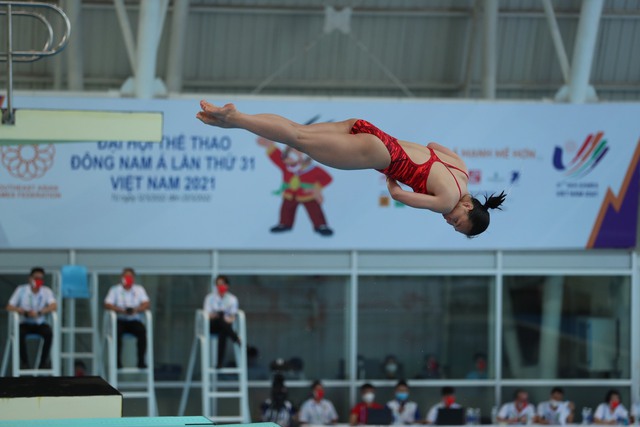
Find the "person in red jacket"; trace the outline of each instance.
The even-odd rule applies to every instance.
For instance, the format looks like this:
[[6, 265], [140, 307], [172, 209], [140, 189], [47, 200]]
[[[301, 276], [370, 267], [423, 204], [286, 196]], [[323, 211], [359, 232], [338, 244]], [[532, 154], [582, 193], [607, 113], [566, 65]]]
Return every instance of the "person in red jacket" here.
[[260, 137], [257, 143], [266, 148], [267, 154], [273, 163], [283, 172], [283, 183], [276, 193], [282, 195], [279, 223], [270, 229], [273, 234], [291, 230], [294, 224], [296, 211], [300, 203], [305, 207], [316, 232], [323, 236], [333, 236], [333, 231], [328, 225], [321, 205], [323, 201], [322, 190], [331, 183], [332, 178], [325, 170], [314, 163], [310, 157], [295, 149], [290, 147], [280, 150], [273, 141]]

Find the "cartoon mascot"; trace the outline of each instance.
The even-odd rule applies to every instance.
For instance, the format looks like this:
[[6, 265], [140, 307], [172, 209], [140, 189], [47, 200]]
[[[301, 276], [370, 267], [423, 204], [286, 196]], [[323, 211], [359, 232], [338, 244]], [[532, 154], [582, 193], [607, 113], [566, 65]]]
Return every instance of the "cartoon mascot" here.
[[333, 231], [328, 225], [321, 204], [323, 200], [322, 189], [331, 183], [332, 177], [322, 168], [313, 163], [312, 159], [296, 149], [287, 146], [282, 152], [273, 141], [260, 137], [257, 141], [259, 145], [265, 147], [268, 156], [275, 165], [282, 171], [283, 177], [282, 185], [275, 193], [282, 196], [282, 200], [279, 223], [269, 230], [273, 233], [279, 233], [292, 230], [294, 224], [296, 211], [299, 204], [303, 204], [307, 211], [315, 231], [322, 236], [333, 236]]

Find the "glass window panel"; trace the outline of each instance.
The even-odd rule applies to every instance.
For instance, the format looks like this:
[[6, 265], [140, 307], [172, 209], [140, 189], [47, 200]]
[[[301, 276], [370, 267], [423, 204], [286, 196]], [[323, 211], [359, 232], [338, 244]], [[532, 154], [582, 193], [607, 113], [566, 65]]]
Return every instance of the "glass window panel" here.
[[503, 376], [508, 378], [630, 378], [630, 282], [628, 277], [616, 276], [509, 276], [504, 279], [503, 318], [504, 322], [503, 335]]
[[289, 379], [334, 379], [344, 377], [344, 364], [347, 348], [346, 340], [348, 308], [347, 301], [349, 277], [343, 276], [315, 276], [230, 276], [231, 286], [230, 290], [239, 298], [240, 307], [245, 311], [247, 319], [247, 344], [257, 348], [259, 356], [256, 362], [263, 367], [270, 367], [275, 360], [282, 359], [286, 365], [285, 377]]
[[[490, 299], [493, 277], [403, 276], [364, 276], [359, 279], [358, 290], [358, 327], [359, 377], [369, 379], [428, 378], [465, 378], [475, 370], [474, 354], [488, 355], [493, 347], [490, 343], [493, 336], [493, 319], [490, 313]], [[395, 358], [396, 371], [390, 373], [389, 369], [389, 355]], [[484, 370], [479, 377], [487, 375], [491, 377], [491, 372]], [[485, 363], [485, 370], [491, 364]]]

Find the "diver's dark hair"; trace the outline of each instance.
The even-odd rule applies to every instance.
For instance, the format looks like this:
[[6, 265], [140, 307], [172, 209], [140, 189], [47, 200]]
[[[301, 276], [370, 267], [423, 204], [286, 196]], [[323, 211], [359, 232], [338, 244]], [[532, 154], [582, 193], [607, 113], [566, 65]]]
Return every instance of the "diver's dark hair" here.
[[486, 195], [484, 204], [480, 202], [477, 198], [472, 197], [473, 208], [468, 215], [472, 226], [467, 236], [472, 237], [480, 234], [487, 229], [490, 221], [489, 209], [502, 209], [500, 208], [506, 197], [506, 195], [503, 190], [497, 197], [494, 192], [487, 199]]

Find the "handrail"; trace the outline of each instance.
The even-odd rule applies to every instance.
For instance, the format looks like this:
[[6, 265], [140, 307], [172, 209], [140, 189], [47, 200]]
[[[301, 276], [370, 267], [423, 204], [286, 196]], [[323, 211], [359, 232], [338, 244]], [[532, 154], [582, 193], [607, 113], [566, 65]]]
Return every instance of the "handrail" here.
[[[6, 51], [0, 51], [0, 62], [7, 62], [7, 106], [6, 110], [2, 110], [2, 118], [0, 124], [6, 124], [13, 125], [15, 122], [15, 113], [13, 107], [13, 62], [32, 62], [48, 56], [55, 55], [64, 49], [68, 43], [71, 32], [71, 25], [69, 19], [62, 9], [53, 4], [21, 1], [0, 1], [0, 15], [6, 15], [6, 34], [7, 38]], [[24, 51], [13, 51], [13, 15], [22, 16], [28, 16], [39, 20], [46, 28], [48, 32], [48, 38], [42, 50]], [[13, 6], [25, 8], [36, 8], [50, 9], [59, 14], [64, 23], [64, 34], [58, 44], [53, 49], [52, 46], [54, 41], [53, 28], [47, 18], [43, 15], [32, 11], [24, 10], [13, 11]]]
[[[8, 15], [8, 19], [11, 20], [13, 16], [25, 16], [34, 18], [38, 20], [45, 26], [48, 33], [48, 38], [41, 50], [15, 51], [11, 50], [5, 51], [0, 51], [0, 61], [8, 61], [10, 56], [12, 61], [19, 62], [32, 62], [42, 58], [42, 57], [55, 55], [64, 49], [68, 43], [71, 32], [71, 26], [69, 18], [61, 8], [54, 4], [44, 3], [36, 3], [21, 1], [0, 1], [0, 7], [4, 6], [6, 10], [0, 9], [0, 15]], [[13, 6], [28, 8], [36, 8], [50, 9], [57, 13], [63, 19], [64, 25], [64, 34], [57, 45], [53, 49], [54, 35], [53, 28], [50, 21], [42, 14], [33, 11], [23, 10], [12, 11]], [[7, 25], [7, 37], [12, 38], [12, 25]]]

